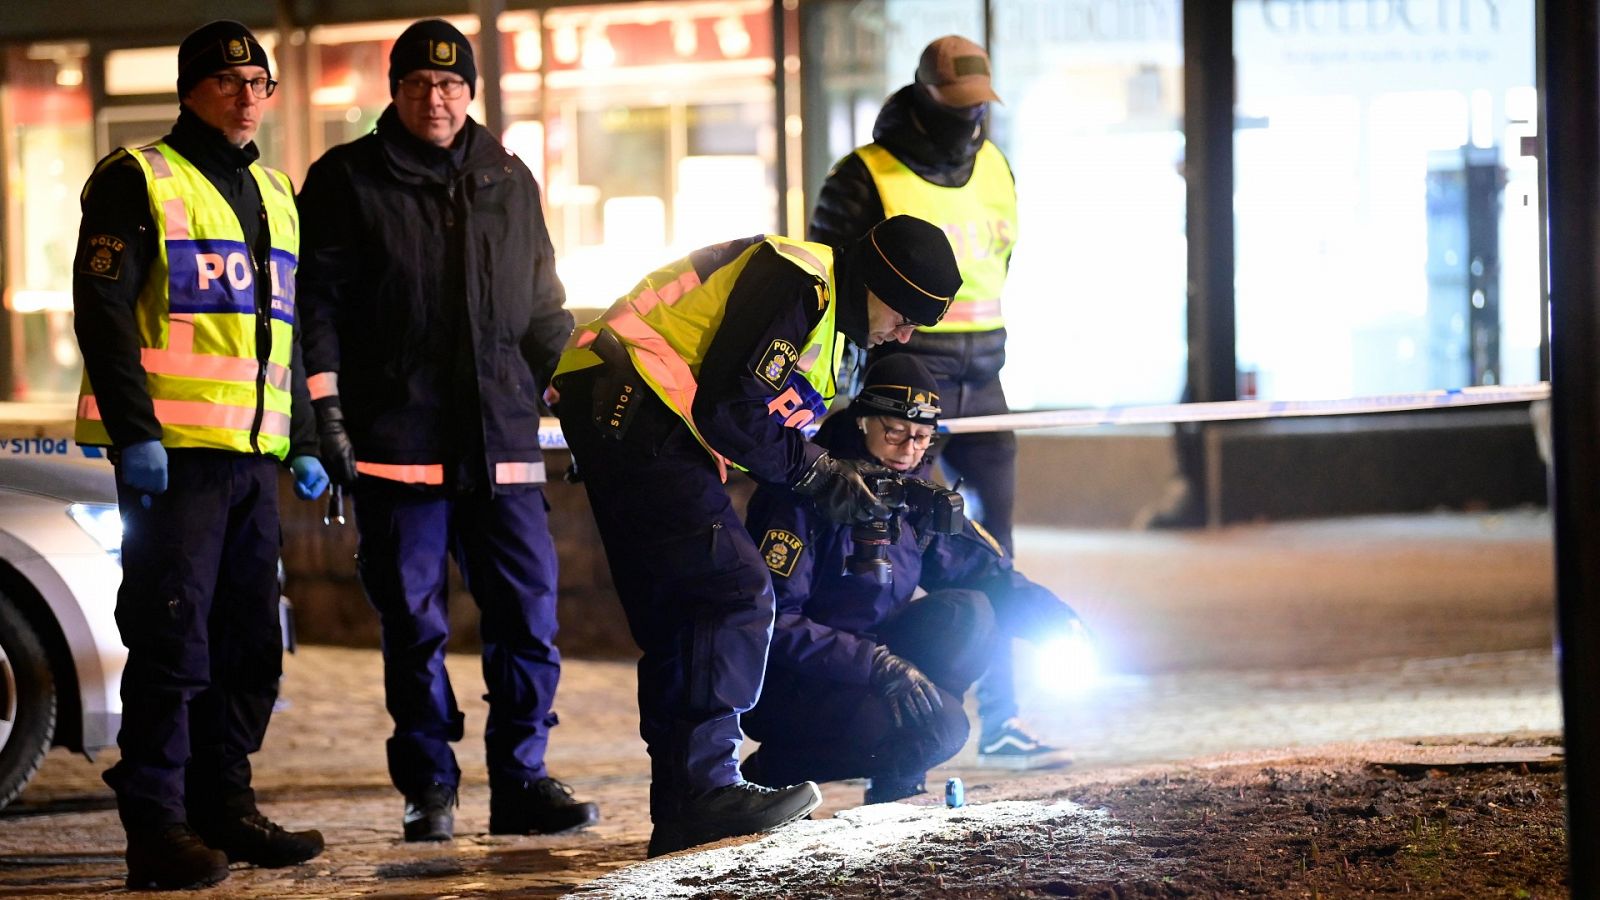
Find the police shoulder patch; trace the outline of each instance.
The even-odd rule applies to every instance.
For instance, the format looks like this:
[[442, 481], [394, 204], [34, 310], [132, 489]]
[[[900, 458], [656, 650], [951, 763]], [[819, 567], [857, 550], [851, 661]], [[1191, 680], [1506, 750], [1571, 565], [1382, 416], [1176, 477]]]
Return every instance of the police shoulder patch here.
[[779, 529], [769, 529], [766, 534], [760, 549], [767, 566], [774, 574], [785, 577], [791, 575], [805, 546], [804, 542], [791, 532]]
[[780, 389], [794, 369], [799, 355], [794, 345], [785, 339], [774, 339], [753, 370], [756, 376], [775, 390]]
[[125, 244], [123, 240], [111, 235], [100, 234], [87, 237], [81, 257], [80, 270], [83, 274], [118, 281]]
[[996, 539], [980, 524], [976, 521], [968, 519], [968, 521], [974, 531], [982, 540], [989, 549], [990, 549], [998, 556], [1005, 557], [1005, 552]]

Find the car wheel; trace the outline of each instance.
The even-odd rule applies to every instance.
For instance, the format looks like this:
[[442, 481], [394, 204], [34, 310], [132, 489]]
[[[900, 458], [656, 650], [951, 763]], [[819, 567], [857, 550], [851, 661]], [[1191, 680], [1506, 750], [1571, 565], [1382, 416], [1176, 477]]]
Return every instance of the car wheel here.
[[32, 625], [8, 596], [0, 592], [0, 807], [4, 807], [17, 797], [37, 770], [51, 746], [56, 720], [56, 688], [46, 651]]

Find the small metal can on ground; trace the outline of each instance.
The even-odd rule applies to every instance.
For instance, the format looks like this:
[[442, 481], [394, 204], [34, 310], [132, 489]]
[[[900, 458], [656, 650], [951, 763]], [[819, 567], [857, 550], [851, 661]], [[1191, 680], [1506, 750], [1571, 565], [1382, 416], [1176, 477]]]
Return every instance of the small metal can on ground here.
[[956, 808], [965, 806], [965, 796], [964, 785], [960, 777], [949, 777], [945, 786], [945, 802], [947, 807]]

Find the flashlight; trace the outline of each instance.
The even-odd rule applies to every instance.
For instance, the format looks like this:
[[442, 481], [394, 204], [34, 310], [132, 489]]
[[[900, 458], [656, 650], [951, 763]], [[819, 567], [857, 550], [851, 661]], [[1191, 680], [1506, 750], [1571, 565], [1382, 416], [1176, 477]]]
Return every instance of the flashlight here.
[[345, 524], [342, 486], [335, 482], [330, 489], [328, 505], [323, 521], [326, 526], [336, 524], [341, 526]]
[[1080, 620], [1074, 619], [1067, 633], [1043, 642], [1037, 647], [1035, 675], [1038, 683], [1049, 690], [1058, 693], [1082, 693], [1092, 688], [1100, 676], [1100, 660], [1094, 639]]

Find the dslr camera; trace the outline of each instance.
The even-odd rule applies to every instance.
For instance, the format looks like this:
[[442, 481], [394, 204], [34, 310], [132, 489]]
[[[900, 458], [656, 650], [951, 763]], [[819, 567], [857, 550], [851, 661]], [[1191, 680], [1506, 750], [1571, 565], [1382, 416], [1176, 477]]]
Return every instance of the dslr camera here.
[[846, 570], [855, 575], [871, 574], [877, 584], [886, 585], [892, 582], [893, 574], [888, 549], [899, 539], [902, 521], [909, 515], [921, 527], [932, 533], [953, 534], [961, 532], [965, 523], [963, 499], [960, 494], [931, 481], [909, 477], [886, 469], [862, 474], [869, 488], [888, 511], [888, 516], [851, 526], [852, 550], [846, 561]]

